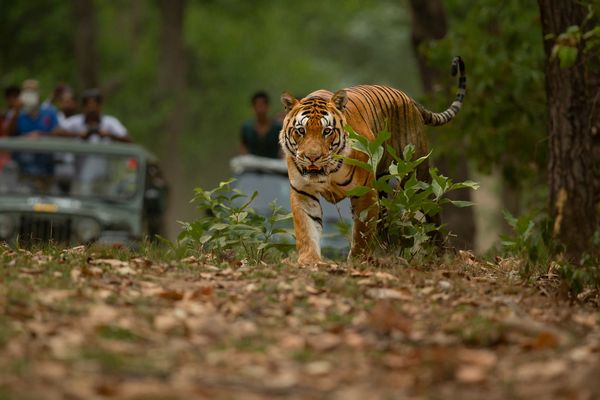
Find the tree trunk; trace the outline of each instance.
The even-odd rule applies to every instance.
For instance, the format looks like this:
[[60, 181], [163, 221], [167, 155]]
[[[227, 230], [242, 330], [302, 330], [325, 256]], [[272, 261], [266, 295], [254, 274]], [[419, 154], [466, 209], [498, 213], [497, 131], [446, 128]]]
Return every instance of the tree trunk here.
[[[419, 48], [421, 44], [427, 41], [443, 39], [447, 32], [447, 22], [442, 0], [410, 0], [412, 23], [412, 44], [416, 57], [424, 91], [430, 97], [434, 95], [447, 92], [443, 90], [446, 86], [439, 83], [443, 81], [439, 73], [439, 66], [435, 68], [430, 66], [426, 58], [420, 53]], [[472, 250], [475, 246], [475, 217], [473, 207], [461, 208], [445, 206], [442, 212], [442, 220], [456, 236], [450, 238], [450, 243], [455, 247]], [[468, 179], [469, 173], [466, 158], [462, 157], [453, 164], [448, 158], [442, 157], [435, 162], [443, 174], [451, 176], [455, 181], [463, 181]], [[471, 201], [471, 193], [467, 189], [449, 193], [448, 197], [454, 200], [462, 200]]]
[[583, 253], [592, 251], [591, 239], [596, 227], [595, 193], [598, 189], [594, 178], [595, 172], [594, 147], [600, 128], [600, 79], [591, 70], [591, 56], [583, 52], [584, 43], [579, 43], [576, 63], [572, 67], [561, 68], [557, 59], [551, 59], [551, 52], [557, 36], [566, 31], [568, 27], [582, 24], [586, 15], [586, 9], [577, 0], [570, 0], [557, 2], [552, 0], [538, 0], [544, 38], [553, 33], [553, 38], [544, 40], [546, 59], [545, 67], [548, 108], [549, 155], [549, 204], [550, 214], [554, 221], [554, 237], [565, 245], [567, 255], [573, 260], [577, 260]]
[[186, 197], [184, 172], [181, 153], [181, 139], [185, 126], [185, 100], [186, 78], [186, 66], [183, 36], [183, 13], [185, 4], [185, 0], [160, 0], [161, 26], [159, 44], [158, 87], [160, 98], [168, 103], [169, 107], [168, 114], [163, 128], [164, 142], [162, 158], [166, 178], [169, 185], [169, 206], [166, 213], [167, 229], [167, 235], [170, 239], [175, 237], [179, 229], [176, 221], [181, 219], [188, 199]]
[[420, 53], [419, 48], [421, 44], [428, 41], [443, 39], [447, 33], [447, 20], [443, 5], [441, 0], [410, 0], [412, 27], [412, 44], [416, 57], [423, 86], [424, 92], [428, 95], [434, 94], [434, 83], [440, 83], [439, 70], [430, 66], [427, 59]]
[[84, 88], [92, 88], [98, 86], [98, 70], [99, 58], [96, 43], [96, 33], [98, 30], [94, 4], [94, 0], [78, 0], [72, 2], [73, 6], [73, 13], [76, 27], [75, 32], [75, 56], [79, 70], [79, 84]]

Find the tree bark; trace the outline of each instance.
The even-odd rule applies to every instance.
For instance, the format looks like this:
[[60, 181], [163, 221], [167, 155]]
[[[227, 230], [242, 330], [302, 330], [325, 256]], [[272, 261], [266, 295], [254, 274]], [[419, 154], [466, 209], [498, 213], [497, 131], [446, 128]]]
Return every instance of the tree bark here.
[[597, 226], [595, 204], [598, 189], [597, 185], [598, 161], [594, 159], [594, 152], [598, 150], [598, 137], [600, 129], [600, 78], [592, 71], [591, 56], [583, 51], [584, 43], [579, 43], [576, 63], [572, 67], [561, 68], [557, 59], [552, 59], [551, 54], [557, 36], [566, 31], [568, 27], [583, 24], [587, 11], [577, 0], [570, 0], [557, 2], [552, 0], [538, 0], [541, 16], [543, 38], [552, 33], [553, 38], [544, 40], [546, 58], [545, 67], [548, 108], [549, 158], [549, 206], [550, 214], [554, 221], [554, 236], [565, 246], [567, 255], [573, 260], [577, 260], [583, 253], [592, 251], [591, 238]]
[[169, 185], [169, 206], [166, 213], [167, 229], [168, 238], [174, 238], [179, 230], [177, 222], [184, 216], [183, 211], [187, 203], [185, 187], [185, 180], [181, 152], [181, 139], [185, 126], [185, 99], [186, 77], [186, 62], [183, 35], [183, 13], [185, 5], [185, 0], [160, 0], [161, 25], [159, 43], [159, 62], [157, 74], [158, 91], [161, 99], [169, 104], [168, 116], [165, 121], [163, 130], [164, 136], [164, 142], [162, 158], [166, 178]]
[[445, 37], [447, 33], [447, 20], [443, 5], [441, 0], [410, 0], [412, 26], [412, 46], [415, 53], [423, 86], [424, 92], [428, 95], [434, 94], [434, 83], [440, 82], [439, 70], [430, 66], [428, 60], [420, 53], [419, 48], [421, 44], [428, 41], [439, 40]]
[[[443, 81], [438, 68], [432, 67], [419, 50], [422, 43], [429, 41], [442, 39], [447, 34], [447, 20], [443, 5], [441, 0], [410, 0], [412, 23], [412, 44], [416, 57], [424, 91], [429, 96], [445, 92], [446, 85], [440, 85]], [[472, 250], [475, 246], [475, 217], [473, 207], [459, 208], [445, 205], [442, 212], [442, 220], [456, 236], [450, 238], [450, 243], [455, 247]], [[455, 180], [463, 181], [469, 178], [468, 164], [463, 156], [454, 163], [445, 157], [436, 160], [436, 164], [442, 173], [450, 176]], [[471, 201], [471, 192], [466, 190], [449, 193], [448, 197], [454, 200], [460, 200]]]
[[98, 30], [94, 2], [94, 0], [78, 0], [72, 2], [73, 6], [73, 13], [76, 27], [74, 40], [75, 54], [79, 71], [79, 84], [84, 88], [92, 88], [98, 86], [98, 69], [99, 59], [97, 47], [97, 37], [96, 33]]

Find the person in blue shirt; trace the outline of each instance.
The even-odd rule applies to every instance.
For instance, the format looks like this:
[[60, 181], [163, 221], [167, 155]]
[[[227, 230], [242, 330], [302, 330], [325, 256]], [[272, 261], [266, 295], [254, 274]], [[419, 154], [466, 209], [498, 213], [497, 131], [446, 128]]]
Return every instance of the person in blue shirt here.
[[44, 106], [40, 106], [39, 86], [37, 80], [25, 80], [22, 86], [20, 97], [22, 107], [14, 125], [13, 136], [25, 136], [29, 138], [34, 138], [51, 134], [58, 126], [58, 118], [56, 110], [52, 107]]
[[[21, 106], [21, 110], [15, 122], [12, 135], [33, 139], [43, 136], [50, 136], [58, 127], [58, 118], [56, 110], [52, 107], [40, 106], [39, 85], [37, 81], [29, 79], [23, 82], [20, 98]], [[21, 172], [33, 177], [52, 176], [54, 169], [54, 161], [52, 155], [48, 154], [40, 154], [21, 152], [12, 155], [12, 157], [18, 164]]]

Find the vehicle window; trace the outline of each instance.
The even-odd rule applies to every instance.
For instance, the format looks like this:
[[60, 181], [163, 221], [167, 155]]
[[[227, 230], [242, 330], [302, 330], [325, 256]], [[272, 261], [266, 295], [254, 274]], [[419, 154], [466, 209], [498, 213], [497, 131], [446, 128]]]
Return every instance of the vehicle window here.
[[50, 195], [55, 196], [84, 197], [115, 201], [124, 201], [132, 198], [138, 192], [139, 178], [139, 159], [134, 156], [129, 156], [98, 154], [88, 154], [65, 152], [12, 152], [0, 151], [0, 158], [5, 160], [0, 167], [0, 194]]

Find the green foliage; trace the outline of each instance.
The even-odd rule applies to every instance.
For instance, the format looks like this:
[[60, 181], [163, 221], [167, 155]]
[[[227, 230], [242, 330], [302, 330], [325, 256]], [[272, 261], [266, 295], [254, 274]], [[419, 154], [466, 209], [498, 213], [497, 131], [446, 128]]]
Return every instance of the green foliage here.
[[292, 214], [284, 212], [276, 203], [270, 203], [271, 213], [267, 216], [261, 215], [249, 206], [258, 194], [254, 192], [250, 197], [231, 187], [232, 179], [221, 183], [217, 187], [211, 190], [205, 190], [199, 187], [195, 189], [195, 195], [192, 201], [205, 216], [189, 223], [182, 223], [183, 229], [178, 239], [181, 243], [204, 252], [210, 252], [220, 255], [232, 254], [246, 259], [251, 262], [256, 263], [280, 253], [285, 253], [293, 247], [285, 241], [285, 237], [292, 234], [288, 227]]
[[[562, 68], [568, 68], [574, 65], [580, 52], [581, 46], [584, 53], [590, 53], [600, 49], [600, 24], [593, 22], [598, 20], [598, 7], [600, 7], [600, 2], [596, 0], [588, 0], [581, 3], [587, 7], [588, 12], [585, 18], [580, 25], [575, 25], [568, 27], [566, 31], [560, 34], [556, 37], [548, 34], [545, 38], [546, 40], [555, 39], [555, 43], [553, 46], [551, 56], [554, 59], [558, 59]], [[591, 24], [591, 28], [587, 26]]]
[[[556, 39], [555, 45], [553, 46], [551, 56], [554, 59], [558, 58], [560, 62], [560, 67], [565, 68], [570, 67], [574, 65], [578, 54], [578, 46], [582, 36], [579, 26], [570, 26], [567, 31], [559, 35]], [[548, 35], [544, 38], [547, 40], [553, 38], [553, 35]]]
[[[400, 243], [402, 248], [397, 249], [401, 256], [409, 258], [414, 256], [430, 243], [435, 232], [440, 232], [442, 227], [434, 222], [432, 218], [440, 213], [442, 205], [450, 203], [458, 207], [470, 206], [472, 202], [452, 200], [445, 197], [448, 192], [464, 188], [477, 189], [480, 185], [471, 181], [455, 183], [449, 178], [439, 174], [436, 168], [429, 168], [430, 181], [418, 180], [417, 169], [431, 154], [414, 159], [415, 147], [410, 144], [405, 147], [400, 157], [391, 146], [385, 143], [390, 137], [389, 131], [381, 131], [372, 142], [353, 131], [351, 127], [346, 127], [353, 148], [368, 155], [368, 162], [342, 157], [345, 163], [357, 166], [375, 174], [386, 150], [393, 159], [385, 174], [380, 175], [373, 183], [373, 188], [359, 185], [348, 192], [348, 196], [361, 196], [375, 189], [379, 194], [376, 205], [381, 212], [378, 221], [380, 245], [387, 247]], [[366, 209], [361, 217], [365, 218], [367, 214]]]
[[515, 217], [505, 210], [503, 213], [505, 219], [514, 232], [514, 235], [503, 235], [501, 243], [505, 254], [516, 256], [521, 258], [525, 261], [523, 272], [526, 277], [535, 272], [546, 272], [552, 258], [557, 252], [558, 248], [552, 238], [552, 226], [551, 221], [545, 213], [533, 213]]
[[585, 288], [592, 287], [600, 292], [600, 252], [597, 250], [600, 249], [600, 229], [597, 229], [592, 238], [592, 249], [596, 249], [595, 254], [584, 254], [577, 264], [567, 263], [563, 263], [559, 270], [561, 276], [567, 284], [571, 291], [576, 294], [582, 292]]
[[[596, 256], [585, 255], [579, 264], [575, 265], [567, 263], [562, 264], [559, 269], [559, 274], [567, 284], [571, 292], [577, 294], [581, 292], [588, 287], [593, 287], [597, 290], [600, 290], [600, 257]], [[598, 242], [596, 246], [600, 245]]]
[[[467, 158], [473, 161], [479, 170], [486, 172], [496, 169], [501, 172], [506, 183], [518, 187], [528, 187], [545, 182], [544, 178], [547, 162], [547, 147], [545, 129], [546, 104], [545, 100], [544, 59], [538, 5], [532, 1], [510, 0], [499, 2], [495, 0], [446, 0], [445, 7], [449, 22], [449, 29], [445, 39], [425, 43], [421, 49], [433, 67], [444, 67], [453, 56], [460, 55], [465, 59], [468, 85], [465, 104], [456, 120], [444, 127], [436, 128], [434, 143], [445, 156]], [[449, 86], [423, 101], [431, 108], [445, 110], [456, 89]], [[442, 77], [446, 76], [445, 69], [440, 71]]]
[[[270, 114], [274, 117], [280, 117], [281, 107], [276, 99], [284, 89], [300, 97], [320, 88], [334, 90], [359, 83], [374, 82], [393, 85], [416, 95], [419, 88], [418, 80], [412, 79], [417, 72], [410, 45], [410, 14], [402, 4], [391, 0], [340, 0], [320, 2], [219, 0], [215, 1], [189, 1], [185, 3], [183, 35], [186, 71], [185, 107], [181, 125], [182, 135], [179, 156], [184, 167], [182, 181], [189, 188], [196, 185], [212, 187], [228, 176], [228, 159], [239, 150], [239, 126], [251, 116], [250, 95], [257, 90], [264, 88], [272, 97]], [[163, 159], [174, 156], [163, 152], [171, 130], [163, 124], [175, 106], [173, 100], [160, 95], [157, 83], [161, 26], [164, 22], [156, 1], [113, 2], [92, 1], [97, 22], [98, 72], [101, 88], [105, 94], [104, 112], [119, 118], [128, 129], [135, 141], [143, 144]], [[73, 2], [38, 0], [33, 2], [3, 1], [0, 14], [0, 36], [2, 40], [0, 55], [0, 83], [5, 86], [33, 76], [40, 80], [43, 98], [47, 96], [58, 81], [66, 81], [80, 91], [77, 63], [74, 56]], [[190, 216], [192, 209], [185, 203], [172, 205]]]
[[137, 334], [126, 328], [121, 327], [114, 325], [101, 325], [97, 330], [98, 335], [103, 338], [115, 340], [120, 341], [132, 342], [139, 341], [141, 338]]
[[[501, 244], [505, 255], [515, 256], [524, 262], [521, 271], [524, 277], [529, 277], [547, 273], [553, 263], [558, 266], [558, 273], [572, 293], [577, 294], [587, 287], [594, 287], [600, 290], [600, 256], [586, 254], [576, 263], [563, 259], [561, 254], [563, 247], [552, 238], [552, 221], [545, 213], [537, 212], [515, 217], [505, 210], [504, 217], [513, 230], [513, 235], [503, 235]], [[593, 247], [600, 247], [600, 231], [597, 231], [593, 239]]]
[[38, 78], [44, 94], [52, 90], [54, 85], [60, 80], [71, 81], [75, 79], [76, 64], [73, 55], [73, 44], [74, 24], [72, 20], [71, 3], [52, 0], [40, 0], [31, 2], [2, 1], [0, 7], [0, 36], [2, 40], [0, 46], [0, 88], [12, 84], [19, 84], [26, 78]]

